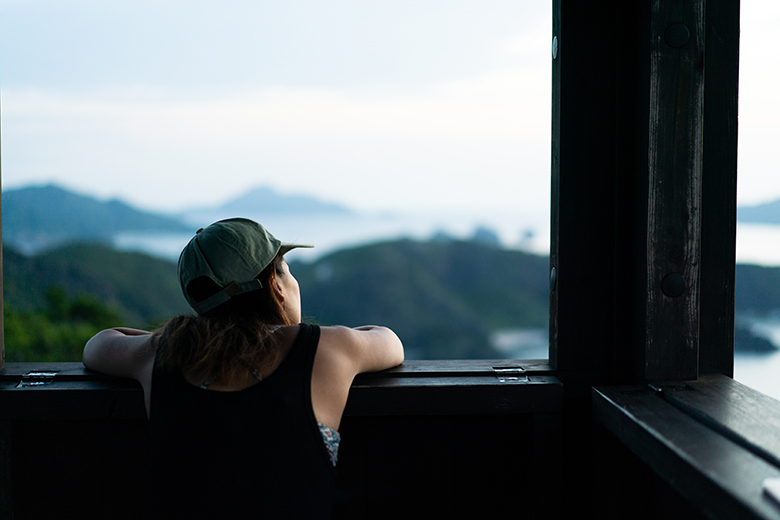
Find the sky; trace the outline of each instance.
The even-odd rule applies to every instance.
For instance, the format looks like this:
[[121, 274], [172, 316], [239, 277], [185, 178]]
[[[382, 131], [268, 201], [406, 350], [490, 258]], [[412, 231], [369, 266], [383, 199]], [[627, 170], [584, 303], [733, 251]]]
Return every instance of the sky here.
[[[2, 188], [52, 182], [105, 199], [116, 197], [148, 210], [169, 211], [220, 203], [256, 186], [271, 186], [285, 193], [304, 193], [366, 211], [502, 211], [549, 215], [551, 4], [534, 0], [343, 0], [229, 1], [137, 0], [133, 2], [30, 0], [0, 0], [0, 106], [2, 110]], [[739, 204], [753, 204], [780, 198], [779, 159], [774, 152], [780, 137], [780, 104], [776, 93], [780, 71], [780, 51], [772, 36], [780, 21], [780, 1], [742, 0]]]
[[88, 1], [0, 0], [0, 98], [2, 102], [3, 186], [7, 189], [31, 183], [55, 182], [101, 197], [118, 197], [145, 208], [174, 209], [221, 202], [254, 186], [269, 185], [288, 193], [306, 193], [364, 210], [510, 210], [522, 204], [547, 213], [549, 190], [550, 8], [532, 1], [502, 0], [461, 1], [445, 0], [408, 1], [314, 0], [201, 2], [156, 0], [127, 3]]

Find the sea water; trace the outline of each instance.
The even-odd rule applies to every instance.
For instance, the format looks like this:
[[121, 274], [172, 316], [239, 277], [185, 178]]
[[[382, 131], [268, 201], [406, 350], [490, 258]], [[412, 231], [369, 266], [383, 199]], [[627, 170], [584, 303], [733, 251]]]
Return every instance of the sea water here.
[[[736, 353], [734, 361], [734, 379], [776, 399], [780, 400], [780, 350], [774, 352], [764, 353]], [[753, 316], [740, 318], [741, 324], [748, 327], [754, 335], [767, 339], [776, 347], [780, 348], [780, 316], [776, 315], [757, 317]]]
[[[447, 237], [455, 239], [472, 239], [479, 228], [495, 236], [498, 246], [522, 250], [543, 255], [548, 255], [550, 237], [548, 215], [498, 212], [485, 214], [420, 212], [404, 213], [365, 214], [359, 213], [328, 215], [245, 215], [260, 222], [281, 241], [315, 245], [314, 249], [300, 249], [290, 253], [291, 259], [308, 261], [337, 250], [382, 241], [406, 238], [417, 240], [441, 239]], [[134, 232], [122, 233], [114, 238], [114, 246], [121, 250], [141, 251], [167, 259], [176, 260], [180, 252], [198, 228], [203, 227], [214, 221], [232, 216], [215, 213], [205, 213], [197, 215], [187, 215], [187, 222], [192, 226], [192, 233], [168, 233]]]

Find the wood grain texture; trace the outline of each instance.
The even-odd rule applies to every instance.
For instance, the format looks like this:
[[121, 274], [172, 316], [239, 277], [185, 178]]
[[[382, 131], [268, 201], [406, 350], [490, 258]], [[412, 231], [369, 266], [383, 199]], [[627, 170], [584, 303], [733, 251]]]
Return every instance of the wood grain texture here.
[[522, 368], [527, 373], [548, 373], [554, 371], [548, 360], [536, 359], [529, 359], [513, 360], [501, 359], [491, 360], [407, 360], [400, 366], [374, 374], [363, 374], [357, 377], [385, 377], [389, 375], [396, 376], [412, 377], [418, 374], [427, 375], [435, 375], [439, 374], [446, 375], [477, 375], [494, 374], [494, 369], [509, 368]]
[[[646, 379], [662, 378], [695, 379], [698, 372], [699, 290], [702, 161], [703, 153], [704, 55], [704, 1], [677, 2], [656, 0], [652, 3], [651, 20], [649, 124], [648, 162], [649, 166], [648, 192], [646, 346], [644, 374]], [[681, 296], [670, 296], [662, 290], [663, 279], [670, 275], [681, 275], [686, 286]], [[666, 34], [676, 27], [686, 27], [690, 38], [682, 47], [672, 47]]]
[[691, 416], [772, 464], [780, 469], [780, 402], [738, 382], [725, 375], [706, 375], [695, 381], [651, 385], [658, 390], [662, 398]]
[[[637, 382], [664, 379], [692, 379], [698, 375], [700, 359], [703, 372], [731, 373], [733, 322], [733, 265], [736, 179], [736, 98], [739, 4], [737, 0], [712, 0], [705, 11], [705, 1], [662, 0], [583, 2], [559, 0], [553, 1], [553, 35], [559, 40], [558, 55], [552, 62], [553, 79], [552, 92], [551, 267], [555, 267], [557, 280], [550, 298], [550, 362], [564, 383], [573, 371], [597, 375], [592, 384]], [[667, 275], [677, 276], [683, 289], [678, 293], [662, 290]], [[700, 336], [708, 339], [702, 356]], [[706, 72], [705, 67], [712, 67], [711, 83]], [[688, 39], [678, 39], [682, 27]]]
[[624, 444], [684, 497], [712, 519], [780, 519], [780, 509], [767, 497], [763, 495], [761, 484], [764, 478], [780, 476], [780, 470], [754, 454], [709, 428], [658, 396], [647, 386], [596, 388], [593, 392], [594, 416]]
[[556, 378], [549, 376], [529, 376], [527, 382], [515, 383], [502, 383], [494, 376], [483, 377], [415, 378], [404, 379], [392, 378], [373, 380], [367, 385], [356, 383], [352, 388], [345, 412], [346, 416], [408, 415], [501, 414], [561, 413], [563, 409], [563, 386]]
[[701, 208], [702, 227], [700, 283], [699, 373], [717, 373], [733, 376], [734, 301], [736, 216], [739, 48], [740, 5], [738, 0], [706, 0], [706, 28], [704, 128], [703, 136], [704, 146], [702, 181], [702, 197], [705, 202]]
[[[345, 414], [354, 416], [545, 413], [560, 413], [563, 405], [563, 384], [545, 371], [530, 371], [522, 375], [523, 380], [516, 382], [502, 382], [492, 368], [503, 364], [484, 361], [474, 365], [465, 361], [458, 364], [459, 370], [452, 366], [429, 365], [425, 362], [415, 363], [406, 373], [404, 365], [390, 371], [362, 375], [354, 380]], [[81, 363], [15, 363], [8, 365], [0, 376], [0, 408], [3, 420], [132, 419], [146, 419], [140, 385], [133, 380], [109, 377], [86, 370]], [[41, 386], [17, 387], [22, 377], [32, 370], [59, 370], [51, 383]], [[518, 366], [506, 362], [504, 366]]]

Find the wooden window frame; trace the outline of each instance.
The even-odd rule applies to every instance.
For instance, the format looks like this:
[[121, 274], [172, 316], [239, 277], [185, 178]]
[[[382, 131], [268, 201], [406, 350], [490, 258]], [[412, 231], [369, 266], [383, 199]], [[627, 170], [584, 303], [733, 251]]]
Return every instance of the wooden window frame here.
[[[553, 36], [557, 50], [553, 61], [550, 349], [548, 370], [581, 375], [592, 384], [662, 378], [696, 378], [699, 373], [733, 374], [733, 345], [736, 214], [736, 175], [739, 0], [709, 0], [705, 13], [704, 2], [658, 2], [657, 12], [651, 12], [649, 2], [553, 0]], [[692, 41], [681, 49], [672, 49], [662, 41], [653, 49], [648, 48], [649, 32], [667, 28], [674, 19], [684, 20], [691, 27]], [[660, 73], [681, 88], [689, 81], [685, 114], [675, 112], [679, 98], [667, 95], [667, 89], [652, 88], [650, 80]], [[685, 295], [670, 299], [663, 294], [663, 277], [680, 273], [685, 285]], [[662, 181], [667, 183], [682, 179], [677, 186], [691, 196], [675, 200], [653, 189]], [[653, 216], [685, 213], [695, 225], [679, 226], [671, 219], [651, 221]], [[687, 163], [667, 162], [683, 144], [690, 152]], [[0, 369], [4, 362], [3, 329], [0, 329]], [[664, 235], [664, 228], [676, 226], [676, 236]], [[456, 362], [451, 365], [469, 371], [468, 363]], [[684, 144], [680, 135], [690, 136]]]

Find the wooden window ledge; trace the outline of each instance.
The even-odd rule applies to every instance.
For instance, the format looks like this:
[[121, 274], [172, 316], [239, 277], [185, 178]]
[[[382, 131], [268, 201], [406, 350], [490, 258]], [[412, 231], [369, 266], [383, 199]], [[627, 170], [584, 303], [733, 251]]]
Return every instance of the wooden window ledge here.
[[780, 519], [780, 505], [763, 491], [763, 479], [780, 477], [780, 403], [725, 376], [710, 375], [691, 382], [671, 382], [634, 386], [593, 388], [592, 397], [595, 418], [668, 484], [709, 518], [738, 519], [744, 518]]
[[[388, 415], [493, 414], [520, 413], [557, 413], [562, 410], [563, 388], [545, 361], [480, 360], [476, 361], [410, 361], [393, 369], [378, 373], [360, 375], [355, 379], [345, 414], [356, 416]], [[8, 363], [0, 373], [0, 405], [3, 420], [145, 418], [140, 386], [134, 381], [106, 376], [87, 370], [80, 362], [68, 363]]]

